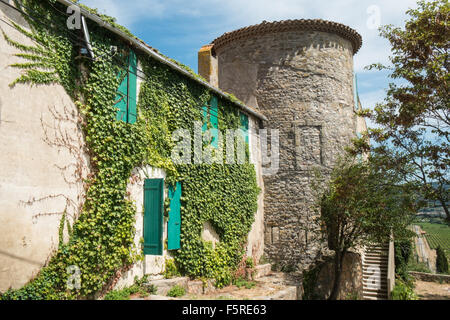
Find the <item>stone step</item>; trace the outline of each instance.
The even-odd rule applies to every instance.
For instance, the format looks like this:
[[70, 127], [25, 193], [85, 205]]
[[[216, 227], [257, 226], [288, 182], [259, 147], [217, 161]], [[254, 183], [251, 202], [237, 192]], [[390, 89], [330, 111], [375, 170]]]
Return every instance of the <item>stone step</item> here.
[[375, 263], [383, 264], [387, 264], [388, 262], [388, 258], [380, 257], [369, 257], [371, 258], [366, 258], [363, 260], [363, 264], [377, 264]]
[[388, 256], [388, 252], [386, 251], [370, 251], [372, 252], [367, 252], [363, 255], [367, 257], [368, 256]]
[[369, 266], [363, 267], [363, 273], [370, 274], [379, 273], [384, 274], [382, 273], [387, 273], [387, 267], [379, 266], [378, 266], [372, 265], [374, 266]]
[[383, 281], [363, 281], [363, 287], [387, 287], [387, 283]]
[[387, 291], [385, 290], [380, 290], [368, 289], [364, 288], [363, 291], [363, 296], [369, 296], [382, 297], [386, 297], [387, 299]]

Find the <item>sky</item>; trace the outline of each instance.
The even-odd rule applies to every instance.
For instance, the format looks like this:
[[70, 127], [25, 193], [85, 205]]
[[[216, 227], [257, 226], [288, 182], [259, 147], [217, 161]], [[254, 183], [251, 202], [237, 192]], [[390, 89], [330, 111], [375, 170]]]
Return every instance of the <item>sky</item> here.
[[379, 62], [387, 64], [390, 53], [389, 41], [379, 36], [378, 26], [389, 24], [402, 27], [407, 17], [405, 13], [408, 9], [417, 7], [416, 0], [269, 0], [162, 0], [135, 0], [131, 1], [115, 0], [81, 0], [80, 2], [116, 18], [118, 23], [126, 27], [138, 37], [167, 56], [173, 58], [197, 71], [197, 53], [199, 49], [224, 33], [265, 21], [276, 21], [288, 19], [323, 19], [342, 23], [356, 29], [363, 37], [363, 46], [354, 58], [354, 68], [357, 75], [359, 95], [364, 108], [373, 108], [376, 102], [382, 102], [390, 79], [387, 72], [365, 70], [364, 67], [370, 64]]

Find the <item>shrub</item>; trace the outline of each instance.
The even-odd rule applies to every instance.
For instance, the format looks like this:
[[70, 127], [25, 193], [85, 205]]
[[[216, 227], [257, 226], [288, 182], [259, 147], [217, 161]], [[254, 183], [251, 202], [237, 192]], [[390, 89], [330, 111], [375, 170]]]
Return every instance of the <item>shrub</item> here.
[[391, 294], [391, 299], [394, 300], [418, 300], [418, 296], [415, 294], [414, 290], [414, 286], [412, 281], [408, 282], [405, 282], [399, 279], [397, 279], [395, 283], [395, 286]]
[[167, 259], [165, 262], [165, 263], [164, 277], [167, 279], [180, 276], [181, 275], [175, 263], [174, 259]]
[[248, 257], [245, 262], [246, 263], [246, 267], [249, 268], [254, 268], [254, 262], [252, 257]]
[[409, 240], [402, 240], [400, 241], [395, 241], [395, 268], [396, 274], [398, 274], [403, 280], [407, 280], [408, 278], [408, 271], [407, 273], [408, 262], [410, 258], [412, 250], [412, 242]]
[[185, 295], [186, 291], [185, 288], [179, 285], [175, 285], [168, 291], [167, 296], [172, 297], [179, 297]]
[[441, 246], [438, 246], [436, 250], [437, 257], [436, 258], [436, 271], [439, 273], [448, 273], [449, 271], [448, 265], [448, 261], [445, 253]]

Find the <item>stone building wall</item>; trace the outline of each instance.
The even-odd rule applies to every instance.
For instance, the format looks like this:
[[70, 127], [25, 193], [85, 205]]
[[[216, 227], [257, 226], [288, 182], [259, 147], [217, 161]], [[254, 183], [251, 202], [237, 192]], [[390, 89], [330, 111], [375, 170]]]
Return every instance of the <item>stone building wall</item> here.
[[316, 241], [317, 229], [313, 222], [314, 216], [312, 208], [314, 196], [310, 186], [312, 178], [312, 170], [316, 167], [327, 173], [344, 148], [355, 135], [356, 125], [353, 92], [353, 54], [359, 49], [360, 41], [357, 33], [342, 25], [334, 24], [337, 32], [315, 30], [314, 25], [330, 25], [321, 20], [308, 22], [309, 28], [304, 28], [303, 20], [272, 23], [265, 23], [225, 34], [214, 41], [214, 49], [218, 59], [219, 87], [224, 91], [232, 93], [248, 105], [261, 111], [269, 120], [264, 124], [267, 129], [279, 129], [280, 147], [279, 169], [276, 174], [264, 176], [265, 253], [272, 262], [282, 266], [300, 265], [304, 269], [321, 254], [322, 242]]

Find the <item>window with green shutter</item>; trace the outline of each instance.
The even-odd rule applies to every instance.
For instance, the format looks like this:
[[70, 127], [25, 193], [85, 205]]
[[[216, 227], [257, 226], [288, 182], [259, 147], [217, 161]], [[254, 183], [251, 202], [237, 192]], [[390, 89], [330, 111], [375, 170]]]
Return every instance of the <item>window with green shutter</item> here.
[[164, 188], [164, 179], [144, 179], [144, 224], [143, 228], [144, 232], [144, 254], [151, 255], [162, 255], [163, 251], [162, 245], [163, 241], [163, 206], [164, 196], [163, 192]]
[[248, 117], [246, 114], [240, 113], [240, 128], [244, 133], [244, 138], [246, 143], [249, 143], [249, 135], [248, 131], [249, 127], [249, 122]]
[[209, 129], [214, 129], [212, 136], [211, 144], [214, 148], [218, 148], [218, 101], [217, 97], [213, 96], [209, 102], [202, 107], [203, 120], [202, 133]]
[[116, 116], [116, 119], [126, 122], [131, 124], [136, 122], [137, 114], [137, 58], [135, 53], [131, 50], [130, 50], [127, 57], [127, 68], [124, 68], [119, 72], [118, 77], [121, 81], [117, 93], [115, 100], [115, 106], [118, 108]]

